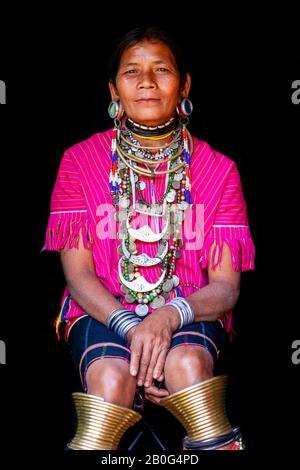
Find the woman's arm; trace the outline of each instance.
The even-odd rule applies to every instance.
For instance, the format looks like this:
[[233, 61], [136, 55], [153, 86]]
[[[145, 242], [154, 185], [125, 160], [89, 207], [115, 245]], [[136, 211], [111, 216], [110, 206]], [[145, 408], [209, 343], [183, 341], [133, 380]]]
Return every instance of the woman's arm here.
[[71, 296], [81, 307], [87, 313], [92, 317], [104, 324], [106, 324], [109, 314], [114, 310], [120, 308], [120, 302], [105, 288], [97, 277], [95, 271], [92, 254], [91, 250], [84, 248], [81, 235], [80, 233], [79, 247], [70, 249], [66, 248], [60, 252], [60, 257], [65, 278]]
[[[213, 270], [211, 267], [211, 258], [208, 267], [208, 277], [209, 283], [204, 287], [198, 290], [186, 298], [186, 299], [192, 307], [195, 314], [195, 321], [214, 321], [221, 317], [222, 314], [232, 309], [235, 305], [238, 299], [240, 290], [240, 282], [241, 272], [233, 269], [230, 250], [225, 241], [224, 243], [221, 263]], [[209, 259], [211, 257], [211, 253], [214, 248], [213, 244], [210, 251]], [[216, 259], [218, 254], [216, 253]]]
[[[172, 338], [172, 333], [180, 326], [180, 319], [175, 307], [167, 304], [158, 309], [143, 321], [136, 329], [132, 331], [131, 356], [131, 371], [132, 375], [137, 375], [138, 384], [151, 384], [154, 378], [158, 377], [163, 373], [164, 365], [170, 342]], [[200, 289], [186, 298], [192, 307], [195, 313], [195, 322], [204, 321], [213, 321], [218, 319], [224, 313], [233, 308], [237, 301], [239, 295], [240, 277], [240, 271], [234, 271], [232, 264], [229, 246], [224, 243], [221, 262], [214, 271], [211, 268], [211, 254], [215, 245], [212, 245], [209, 255], [208, 273], [209, 283], [204, 287]], [[138, 372], [136, 374], [132, 373], [132, 369]]]

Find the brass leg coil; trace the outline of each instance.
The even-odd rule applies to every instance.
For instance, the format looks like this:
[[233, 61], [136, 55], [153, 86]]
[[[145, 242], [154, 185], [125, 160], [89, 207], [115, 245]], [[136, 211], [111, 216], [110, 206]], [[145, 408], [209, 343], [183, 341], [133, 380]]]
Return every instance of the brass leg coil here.
[[227, 417], [225, 403], [226, 390], [228, 375], [221, 375], [189, 387], [167, 397], [162, 399], [160, 403], [173, 414], [186, 429], [187, 435], [183, 441], [184, 449], [212, 450], [232, 443], [236, 440], [239, 433], [239, 429], [233, 429]]
[[76, 450], [116, 450], [119, 444], [120, 440], [127, 430], [130, 427], [140, 420], [142, 416], [134, 410], [106, 402], [100, 397], [82, 393], [73, 393], [72, 395], [75, 405], [77, 416], [77, 428], [76, 435], [68, 445], [69, 449]]

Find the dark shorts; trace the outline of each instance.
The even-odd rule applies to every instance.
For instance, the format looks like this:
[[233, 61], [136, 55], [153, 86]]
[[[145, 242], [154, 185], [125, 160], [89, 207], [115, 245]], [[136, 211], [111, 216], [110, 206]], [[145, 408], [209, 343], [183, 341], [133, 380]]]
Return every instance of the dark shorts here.
[[[65, 340], [70, 346], [72, 357], [84, 391], [87, 392], [86, 377], [87, 370], [90, 364], [99, 359], [106, 358], [118, 358], [130, 363], [130, 351], [128, 343], [119, 336], [110, 330], [103, 324], [88, 315], [67, 322], [64, 336]], [[223, 346], [225, 335], [222, 321], [197, 322], [183, 327], [175, 331], [170, 346], [170, 350], [183, 345], [196, 345], [205, 349], [210, 353], [215, 363]]]

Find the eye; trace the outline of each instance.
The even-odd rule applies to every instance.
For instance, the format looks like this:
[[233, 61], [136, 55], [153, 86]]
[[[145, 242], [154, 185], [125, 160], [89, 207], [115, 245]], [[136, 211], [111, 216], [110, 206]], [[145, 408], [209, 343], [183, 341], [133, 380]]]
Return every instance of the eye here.
[[167, 68], [163, 67], [159, 67], [157, 70], [161, 72], [166, 72], [169, 70]]
[[130, 69], [125, 72], [127, 74], [134, 74], [138, 72], [136, 69]]

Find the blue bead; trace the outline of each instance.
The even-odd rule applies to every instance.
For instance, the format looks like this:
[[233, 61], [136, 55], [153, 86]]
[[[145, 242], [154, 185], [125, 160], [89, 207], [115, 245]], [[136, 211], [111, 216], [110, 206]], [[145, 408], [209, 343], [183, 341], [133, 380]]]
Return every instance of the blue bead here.
[[185, 162], [188, 164], [190, 164], [190, 156], [188, 151], [184, 150], [184, 154]]
[[179, 287], [175, 287], [175, 288], [177, 295], [177, 296], [182, 297], [182, 291]]
[[185, 189], [185, 193], [186, 203], [187, 201], [190, 205], [192, 203], [190, 191], [186, 190]]

